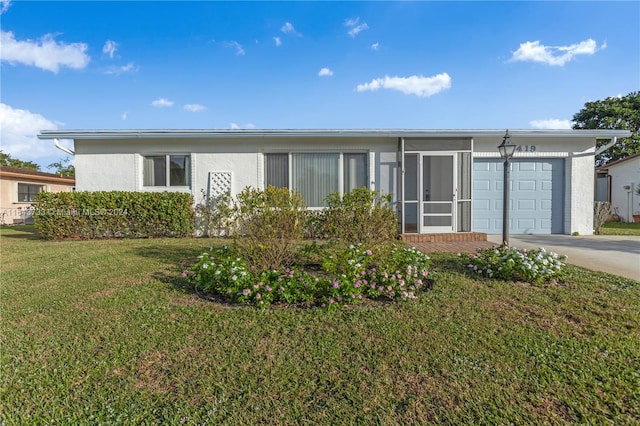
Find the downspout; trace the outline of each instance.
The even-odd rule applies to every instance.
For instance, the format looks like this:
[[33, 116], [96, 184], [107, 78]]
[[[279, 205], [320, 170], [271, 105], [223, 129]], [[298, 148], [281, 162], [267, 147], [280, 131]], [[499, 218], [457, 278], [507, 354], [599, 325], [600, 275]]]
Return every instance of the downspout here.
[[400, 226], [401, 228], [399, 233], [404, 234], [405, 229], [404, 200], [405, 171], [404, 156], [404, 151], [405, 141], [402, 136], [399, 141], [400, 169], [400, 175], [399, 204]]
[[610, 141], [609, 143], [603, 146], [596, 150], [595, 155], [598, 155], [607, 150], [617, 143], [617, 138], [615, 135]]
[[58, 139], [56, 138], [53, 139], [55, 147], [66, 153], [73, 156], [75, 155], [75, 152], [65, 147], [60, 144]]

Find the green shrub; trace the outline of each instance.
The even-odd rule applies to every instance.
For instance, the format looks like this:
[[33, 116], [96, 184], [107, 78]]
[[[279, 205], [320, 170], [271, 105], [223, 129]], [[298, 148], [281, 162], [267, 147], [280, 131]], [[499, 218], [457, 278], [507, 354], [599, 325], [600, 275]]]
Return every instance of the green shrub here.
[[376, 191], [362, 187], [354, 189], [341, 197], [339, 193], [332, 193], [327, 198], [328, 208], [325, 213], [327, 232], [331, 238], [338, 239], [347, 244], [365, 244], [368, 248], [393, 241], [397, 236], [397, 217], [390, 205], [391, 201], [391, 195], [381, 195]]
[[191, 268], [190, 272], [186, 271], [181, 274], [192, 283], [196, 289], [211, 293], [216, 293], [231, 301], [259, 306], [267, 306], [275, 302], [296, 303], [313, 301], [320, 278], [312, 276], [303, 271], [293, 268], [276, 269], [253, 272], [249, 269], [248, 264], [238, 253], [238, 249], [225, 246], [221, 248], [212, 248], [210, 252], [198, 256], [198, 260]]
[[307, 210], [305, 213], [305, 219], [303, 229], [303, 237], [306, 239], [324, 239], [328, 238], [327, 220], [326, 215], [326, 210], [322, 209], [323, 210]]
[[469, 255], [469, 263], [467, 267], [479, 274], [491, 278], [515, 281], [521, 281], [538, 284], [553, 278], [561, 278], [563, 270], [565, 257], [552, 252], [546, 252], [544, 248], [532, 250], [519, 249], [502, 245], [495, 248], [480, 249], [473, 255]]
[[295, 258], [297, 249], [303, 235], [303, 228], [305, 221], [306, 206], [300, 193], [284, 188], [270, 186], [263, 190], [245, 188], [236, 198], [233, 206], [236, 224], [235, 242], [239, 250], [248, 264], [249, 269], [253, 271], [270, 270], [291, 266]]
[[197, 235], [205, 237], [216, 237], [229, 236], [232, 234], [235, 223], [235, 214], [232, 199], [229, 192], [217, 197], [208, 196], [203, 189], [201, 192], [203, 201], [199, 203], [195, 206], [195, 227]]
[[190, 194], [173, 192], [134, 192], [110, 191], [108, 192], [62, 192], [58, 193], [42, 192], [38, 194], [34, 211], [34, 219], [37, 230], [47, 239], [141, 238], [152, 237], [183, 237], [192, 235], [194, 219], [192, 205], [193, 201]]
[[192, 266], [181, 274], [198, 290], [219, 295], [230, 301], [265, 306], [276, 302], [287, 303], [315, 303], [323, 307], [332, 308], [345, 304], [358, 303], [365, 299], [411, 299], [424, 287], [430, 261], [429, 257], [415, 249], [391, 245], [376, 254], [362, 245], [353, 245], [326, 255], [322, 263], [322, 271], [308, 272], [303, 269], [304, 264], [255, 271], [251, 270], [238, 247], [212, 248], [210, 252], [202, 254]]

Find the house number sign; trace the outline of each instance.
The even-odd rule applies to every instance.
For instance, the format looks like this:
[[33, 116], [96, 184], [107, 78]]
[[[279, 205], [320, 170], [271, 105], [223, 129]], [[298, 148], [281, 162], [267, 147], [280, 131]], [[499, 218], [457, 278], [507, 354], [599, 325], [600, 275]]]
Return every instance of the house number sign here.
[[536, 145], [518, 145], [515, 151], [518, 152], [535, 152], [536, 150]]

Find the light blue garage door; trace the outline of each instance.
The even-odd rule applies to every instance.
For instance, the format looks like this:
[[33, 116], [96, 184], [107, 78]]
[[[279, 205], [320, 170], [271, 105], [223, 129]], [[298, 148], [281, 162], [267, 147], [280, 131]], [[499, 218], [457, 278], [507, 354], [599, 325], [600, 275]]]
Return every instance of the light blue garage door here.
[[[564, 159], [516, 159], [511, 161], [510, 222], [510, 234], [540, 234], [563, 233], [564, 179]], [[473, 231], [495, 234], [502, 234], [503, 184], [503, 160], [489, 159], [474, 159], [473, 211]]]

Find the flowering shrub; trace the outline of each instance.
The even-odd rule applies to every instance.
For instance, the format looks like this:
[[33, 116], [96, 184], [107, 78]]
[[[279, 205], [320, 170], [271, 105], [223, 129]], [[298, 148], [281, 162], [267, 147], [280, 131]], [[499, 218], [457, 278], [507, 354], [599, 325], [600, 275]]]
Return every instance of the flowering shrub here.
[[210, 252], [198, 256], [198, 261], [192, 265], [191, 272], [183, 271], [182, 276], [192, 283], [196, 289], [206, 292], [217, 293], [232, 301], [266, 306], [274, 302], [280, 301], [290, 303], [296, 303], [314, 300], [314, 295], [319, 278], [311, 276], [303, 271], [299, 271], [293, 268], [286, 268], [282, 271], [274, 270], [266, 270], [256, 274], [252, 273], [249, 269], [246, 261], [242, 258], [237, 256], [235, 252], [227, 246], [220, 248], [211, 248]]
[[498, 247], [478, 250], [475, 255], [469, 255], [469, 263], [467, 267], [481, 275], [492, 278], [516, 281], [523, 281], [537, 284], [561, 276], [565, 256], [560, 256], [552, 252], [546, 252], [544, 248], [532, 250], [518, 249], [502, 245]]
[[181, 274], [198, 290], [218, 294], [232, 301], [264, 306], [277, 302], [291, 303], [312, 302], [331, 308], [348, 303], [358, 303], [366, 298], [373, 299], [384, 297], [390, 299], [403, 299], [414, 298], [419, 290], [423, 288], [430, 260], [426, 255], [413, 248], [391, 246], [377, 256], [370, 250], [361, 245], [352, 245], [324, 258], [322, 265], [322, 273], [314, 275], [296, 266], [285, 267], [282, 271], [277, 269], [252, 272], [244, 259], [229, 247], [213, 248], [207, 253], [200, 255], [189, 271], [185, 271]]
[[430, 259], [427, 255], [412, 247], [398, 247], [394, 245], [384, 255], [385, 261], [381, 263], [380, 268], [372, 268], [369, 272], [369, 285], [367, 289], [367, 295], [372, 298], [383, 296], [390, 298], [414, 298], [417, 291], [423, 287], [428, 273], [428, 268], [430, 264]]

